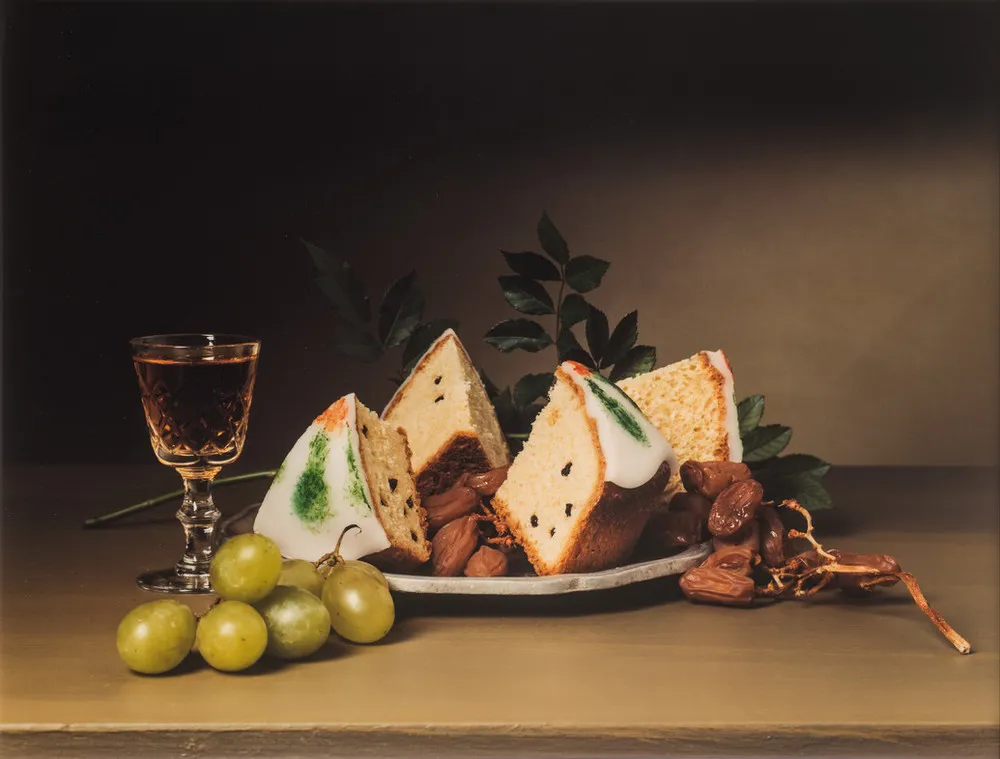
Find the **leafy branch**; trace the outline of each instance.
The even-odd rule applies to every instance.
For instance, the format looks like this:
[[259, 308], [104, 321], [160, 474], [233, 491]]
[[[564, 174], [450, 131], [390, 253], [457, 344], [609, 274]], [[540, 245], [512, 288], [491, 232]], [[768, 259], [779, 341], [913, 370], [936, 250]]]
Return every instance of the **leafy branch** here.
[[315, 282], [332, 307], [338, 318], [331, 331], [334, 349], [346, 356], [370, 363], [378, 360], [390, 349], [402, 346], [401, 367], [398, 374], [389, 379], [397, 385], [403, 381], [419, 358], [447, 328], [457, 329], [458, 321], [451, 319], [423, 321], [425, 300], [414, 270], [392, 282], [385, 293], [375, 319], [365, 285], [347, 260], [310, 242], [302, 240], [317, 271]]
[[765, 397], [759, 394], [750, 396], [739, 402], [737, 408], [740, 434], [743, 445], [743, 460], [764, 488], [769, 500], [795, 499], [810, 511], [833, 508], [832, 499], [820, 480], [830, 470], [830, 464], [810, 454], [797, 454], [779, 455], [790, 443], [792, 436], [792, 428], [778, 424], [761, 425], [765, 407]]
[[[534, 353], [555, 345], [558, 361], [574, 360], [596, 371], [608, 370], [609, 379], [615, 381], [651, 370], [655, 364], [656, 351], [652, 346], [638, 345], [638, 315], [636, 310], [626, 314], [612, 330], [606, 314], [588, 302], [583, 296], [599, 287], [610, 266], [610, 262], [588, 255], [572, 256], [566, 240], [544, 211], [537, 225], [537, 237], [544, 255], [531, 251], [516, 252], [500, 251], [513, 274], [501, 275], [498, 280], [506, 302], [519, 313], [528, 316], [554, 316], [551, 334], [538, 320], [521, 317], [505, 320], [491, 327], [483, 338], [488, 344], [505, 353], [518, 350]], [[500, 390], [484, 378], [503, 430], [512, 449], [516, 451], [540, 409], [553, 380], [553, 373], [523, 375], [513, 386]], [[586, 348], [573, 329], [582, 324]], [[554, 299], [550, 287], [556, 291]]]

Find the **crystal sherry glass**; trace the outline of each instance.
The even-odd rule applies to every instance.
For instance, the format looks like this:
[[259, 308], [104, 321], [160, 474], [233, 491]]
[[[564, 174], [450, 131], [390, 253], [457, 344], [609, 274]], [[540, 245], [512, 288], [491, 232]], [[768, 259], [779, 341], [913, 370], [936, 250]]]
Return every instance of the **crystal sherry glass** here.
[[216, 523], [221, 515], [212, 500], [211, 485], [221, 468], [239, 458], [245, 439], [260, 346], [259, 340], [232, 334], [170, 334], [134, 338], [130, 343], [152, 447], [159, 461], [176, 469], [184, 480], [184, 497], [176, 515], [185, 533], [185, 552], [174, 567], [142, 574], [136, 581], [145, 590], [173, 593], [210, 593], [209, 570], [215, 546]]

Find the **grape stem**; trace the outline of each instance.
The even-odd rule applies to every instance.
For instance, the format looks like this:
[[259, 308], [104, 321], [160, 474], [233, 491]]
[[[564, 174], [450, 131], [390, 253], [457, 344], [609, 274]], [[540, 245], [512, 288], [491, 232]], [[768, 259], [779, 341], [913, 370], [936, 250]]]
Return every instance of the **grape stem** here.
[[205, 611], [200, 614], [195, 614], [196, 621], [200, 621], [204, 617], [217, 606], [221, 604], [223, 600], [221, 597], [217, 597], [214, 601]]
[[[178, 489], [109, 513], [87, 519], [82, 524], [84, 529], [98, 527], [121, 518], [144, 510], [160, 504], [178, 499], [184, 495], [184, 489]], [[214, 480], [212, 484], [213, 489], [223, 486], [259, 479], [272, 479], [277, 471], [271, 470], [243, 474]]]
[[318, 569], [328, 564], [334, 566], [342, 561], [342, 559], [339, 552], [344, 538], [348, 531], [355, 529], [362, 531], [360, 527], [356, 524], [350, 524], [343, 529], [334, 548], [334, 550], [324, 555], [313, 564]]

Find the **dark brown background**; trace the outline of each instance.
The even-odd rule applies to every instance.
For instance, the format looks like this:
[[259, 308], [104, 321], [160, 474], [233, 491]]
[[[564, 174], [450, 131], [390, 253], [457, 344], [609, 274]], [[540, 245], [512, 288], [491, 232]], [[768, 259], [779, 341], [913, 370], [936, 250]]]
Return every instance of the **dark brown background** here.
[[151, 462], [126, 344], [132, 335], [172, 330], [231, 330], [257, 334], [265, 341], [244, 467], [275, 465], [308, 421], [337, 396], [354, 389], [373, 408], [387, 400], [399, 356], [371, 368], [341, 358], [328, 347], [330, 311], [310, 282], [310, 266], [297, 238], [309, 238], [351, 258], [375, 295], [410, 268], [417, 268], [433, 316], [457, 316], [473, 357], [501, 383], [552, 364], [554, 354], [501, 356], [480, 341], [489, 325], [511, 315], [494, 280], [504, 267], [497, 250], [533, 247], [536, 217], [546, 208], [576, 251], [608, 258], [614, 265], [593, 300], [614, 319], [638, 307], [642, 340], [657, 346], [662, 364], [706, 348], [725, 348], [735, 365], [738, 394], [767, 393], [768, 416], [796, 428], [795, 446], [842, 464], [996, 463], [998, 421], [997, 4], [767, 5], [365, 5], [8, 4], [4, 64], [4, 280], [3, 449], [7, 461]]

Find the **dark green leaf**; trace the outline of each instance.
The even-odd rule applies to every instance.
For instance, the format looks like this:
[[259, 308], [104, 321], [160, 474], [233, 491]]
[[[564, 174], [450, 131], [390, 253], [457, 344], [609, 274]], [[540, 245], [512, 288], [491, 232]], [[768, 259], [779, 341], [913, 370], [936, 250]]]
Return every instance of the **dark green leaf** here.
[[534, 280], [543, 281], [561, 281], [561, 275], [557, 267], [541, 255], [533, 252], [513, 252], [501, 251], [510, 269], [516, 273]]
[[559, 363], [571, 360], [582, 364], [592, 369], [596, 369], [596, 365], [589, 353], [585, 351], [578, 341], [574, 333], [568, 328], [564, 328], [560, 333], [557, 342], [557, 350]]
[[539, 413], [545, 405], [544, 400], [536, 403], [530, 404], [518, 410], [518, 415], [516, 427], [517, 431], [526, 433], [530, 432], [532, 424]]
[[796, 490], [796, 500], [810, 512], [833, 508], [832, 498], [829, 493], [819, 480], [811, 477], [802, 477], [798, 482]]
[[590, 306], [581, 294], [571, 293], [564, 298], [561, 306], [560, 315], [561, 326], [566, 327], [571, 327], [576, 324], [585, 320], [589, 313]]
[[609, 325], [606, 315], [595, 307], [591, 306], [586, 323], [586, 334], [589, 351], [598, 367], [602, 365], [602, 360], [608, 344], [609, 334]]
[[544, 315], [554, 313], [554, 305], [551, 297], [544, 287], [538, 282], [523, 276], [512, 275], [498, 277], [507, 303], [521, 313], [533, 315]]
[[547, 394], [555, 376], [550, 372], [546, 373], [526, 374], [515, 385], [513, 389], [513, 401], [516, 407], [523, 408]]
[[817, 478], [809, 475], [797, 475], [780, 480], [768, 491], [765, 485], [766, 497], [779, 500], [790, 499], [795, 499], [810, 512], [832, 508], [833, 504], [829, 493]]
[[656, 349], [651, 346], [640, 345], [632, 347], [621, 360], [616, 362], [608, 378], [614, 382], [653, 370], [656, 360]]
[[500, 425], [503, 430], [508, 433], [515, 431], [514, 429], [517, 425], [517, 414], [513, 401], [511, 387], [505, 387], [494, 399], [494, 408]]
[[743, 462], [758, 462], [779, 454], [790, 442], [792, 435], [792, 430], [786, 426], [774, 424], [757, 427], [742, 438], [744, 450], [743, 457]]
[[488, 398], [492, 401], [494, 401], [500, 392], [499, 388], [491, 380], [481, 368], [478, 373], [484, 385]]
[[300, 238], [300, 240], [306, 248], [317, 270], [322, 274], [333, 274], [339, 267], [340, 261], [323, 249], [310, 242]]
[[514, 319], [501, 322], [489, 329], [484, 338], [487, 343], [504, 353], [519, 349], [529, 352], [536, 352], [552, 344], [552, 340], [541, 325], [530, 319]]
[[339, 256], [330, 253], [309, 242], [302, 240], [321, 275], [316, 279], [322, 291], [333, 306], [336, 313], [346, 320], [359, 326], [371, 321], [371, 309], [364, 284], [358, 277], [348, 262]]
[[324, 275], [315, 279], [325, 297], [331, 304], [336, 314], [346, 321], [357, 326], [361, 327], [370, 321], [370, 307], [366, 296], [364, 300], [364, 305], [360, 308], [345, 288], [340, 278], [333, 275]]
[[761, 472], [764, 477], [780, 477], [798, 475], [806, 475], [816, 478], [821, 478], [830, 470], [830, 464], [812, 455], [796, 453], [770, 459], [763, 463], [757, 471]]
[[544, 251], [556, 262], [565, 265], [570, 259], [568, 247], [566, 242], [545, 211], [543, 212], [537, 226], [538, 239]]
[[381, 356], [383, 349], [377, 340], [368, 332], [348, 324], [339, 322], [334, 324], [333, 331], [334, 346], [340, 353], [365, 362], [373, 362]]
[[582, 293], [588, 292], [599, 286], [604, 275], [610, 266], [609, 262], [590, 256], [585, 255], [573, 258], [566, 266], [565, 275], [567, 284], [576, 291]]
[[389, 288], [381, 305], [378, 322], [379, 338], [387, 348], [394, 347], [409, 339], [420, 323], [424, 307], [424, 297], [416, 281], [416, 272], [412, 272], [395, 281]]
[[638, 336], [637, 311], [633, 311], [622, 318], [615, 328], [609, 340], [601, 362], [602, 368], [616, 364], [623, 359], [628, 352], [636, 343]]
[[757, 394], [747, 397], [738, 403], [737, 408], [739, 424], [739, 430], [741, 437], [758, 427], [765, 409], [765, 396]]
[[509, 388], [503, 391], [497, 402], [497, 415], [502, 429], [507, 439], [511, 454], [516, 456], [522, 447], [534, 421], [544, 404], [540, 402], [532, 404], [522, 408], [515, 408], [511, 396], [511, 392]]
[[458, 321], [451, 319], [438, 319], [418, 326], [407, 341], [402, 353], [403, 373], [407, 376], [419, 360], [436, 339], [449, 328], [454, 330], [458, 330]]

